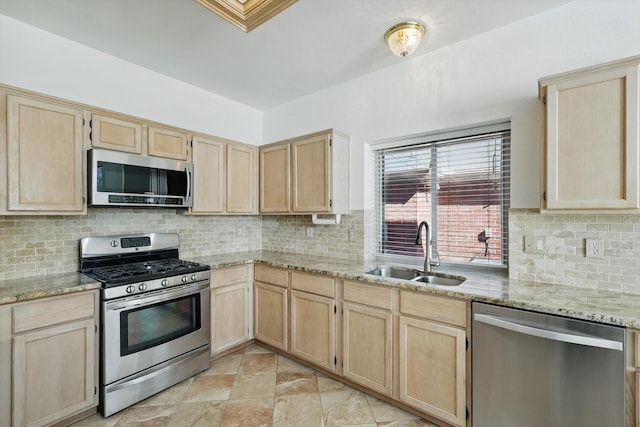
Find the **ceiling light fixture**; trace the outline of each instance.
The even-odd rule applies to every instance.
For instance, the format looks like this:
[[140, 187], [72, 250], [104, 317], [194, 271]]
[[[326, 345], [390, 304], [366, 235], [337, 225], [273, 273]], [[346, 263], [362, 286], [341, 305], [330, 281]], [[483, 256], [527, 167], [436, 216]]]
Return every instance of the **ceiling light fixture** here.
[[415, 51], [426, 31], [425, 26], [417, 22], [410, 21], [397, 24], [387, 30], [384, 37], [392, 52], [398, 56], [405, 57], [409, 55]]

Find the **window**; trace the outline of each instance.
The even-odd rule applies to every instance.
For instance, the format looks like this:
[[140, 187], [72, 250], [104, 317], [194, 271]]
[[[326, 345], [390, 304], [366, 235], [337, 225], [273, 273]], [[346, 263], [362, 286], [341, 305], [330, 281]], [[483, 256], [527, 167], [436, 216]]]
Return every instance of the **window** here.
[[408, 263], [423, 262], [426, 249], [426, 240], [423, 232], [422, 245], [415, 244], [419, 222], [428, 221], [431, 235], [431, 254], [438, 255], [441, 262], [507, 267], [508, 263], [508, 229], [510, 146], [510, 123], [501, 124], [411, 139], [406, 145], [376, 150], [376, 193], [379, 237], [378, 242], [378, 256], [384, 260]]

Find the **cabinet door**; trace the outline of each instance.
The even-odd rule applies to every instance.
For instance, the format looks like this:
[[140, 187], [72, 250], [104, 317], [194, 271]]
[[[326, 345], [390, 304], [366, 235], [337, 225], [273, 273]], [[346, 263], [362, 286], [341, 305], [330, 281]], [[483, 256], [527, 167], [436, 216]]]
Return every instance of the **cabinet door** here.
[[187, 134], [179, 131], [153, 126], [148, 126], [148, 154], [153, 156], [176, 159], [179, 160], [187, 160]]
[[546, 208], [551, 209], [622, 209], [639, 207], [638, 184], [639, 175], [638, 166], [639, 125], [638, 120], [638, 66], [616, 69], [611, 69], [550, 84], [546, 89], [547, 98], [546, 131]]
[[254, 282], [254, 334], [256, 339], [281, 350], [288, 351], [288, 289], [277, 286], [274, 286], [259, 282]]
[[239, 145], [227, 144], [227, 212], [232, 213], [257, 213], [257, 204], [256, 179], [257, 175], [256, 164], [256, 154], [257, 148], [248, 147]]
[[390, 312], [350, 303], [345, 303], [343, 307], [343, 372], [344, 376], [371, 389], [390, 396], [392, 392], [392, 316]]
[[290, 155], [289, 144], [274, 146], [260, 149], [260, 212], [271, 213], [276, 213], [289, 212], [290, 208]]
[[16, 336], [13, 340], [13, 426], [40, 426], [49, 425], [79, 411], [93, 407], [97, 404], [96, 386], [94, 374], [95, 352], [95, 319], [87, 319]]
[[291, 294], [291, 353], [299, 357], [331, 371], [335, 371], [337, 362], [335, 348], [335, 312], [336, 308], [334, 299], [298, 291], [292, 289]]
[[198, 137], [193, 137], [193, 153], [192, 158], [194, 167], [193, 202], [192, 213], [223, 213], [225, 208], [224, 204], [225, 196], [224, 192], [225, 186], [224, 148], [225, 144], [215, 140]]
[[331, 162], [330, 137], [328, 134], [308, 138], [291, 143], [292, 157], [292, 194], [293, 202], [292, 211], [297, 212], [319, 213], [331, 211], [330, 195], [331, 183], [330, 179]]
[[142, 154], [142, 124], [123, 120], [111, 117], [96, 114], [92, 114], [91, 121], [91, 143], [92, 147], [103, 148], [139, 154]]
[[85, 159], [83, 147], [83, 111], [42, 101], [10, 95], [7, 95], [7, 133], [8, 137], [7, 158], [8, 211], [39, 211], [69, 213], [81, 213], [86, 212], [84, 203]]
[[400, 400], [454, 425], [463, 426], [466, 422], [466, 335], [464, 330], [432, 322], [400, 316], [399, 369]]
[[249, 314], [248, 283], [244, 282], [212, 289], [211, 298], [211, 305], [212, 309], [211, 324], [212, 337], [211, 350], [213, 354], [229, 348], [246, 341], [250, 339]]

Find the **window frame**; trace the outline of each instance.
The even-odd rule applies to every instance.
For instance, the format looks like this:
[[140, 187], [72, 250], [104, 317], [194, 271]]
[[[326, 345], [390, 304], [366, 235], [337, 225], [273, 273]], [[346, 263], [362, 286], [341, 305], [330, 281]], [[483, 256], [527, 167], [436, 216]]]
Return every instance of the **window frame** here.
[[[508, 271], [509, 263], [509, 214], [511, 195], [511, 120], [499, 120], [494, 122], [421, 134], [410, 135], [405, 137], [385, 140], [370, 144], [373, 155], [374, 173], [375, 182], [374, 189], [376, 238], [375, 259], [377, 263], [405, 265], [422, 269], [424, 262], [424, 257], [382, 253], [382, 242], [384, 218], [384, 212], [380, 179], [380, 172], [377, 158], [379, 151], [431, 145], [430, 150], [431, 162], [438, 157], [438, 150], [432, 147], [439, 147], [475, 136], [496, 133], [506, 133], [508, 137], [507, 145], [501, 144], [502, 158], [509, 159], [502, 167], [500, 178], [503, 183], [500, 194], [501, 226], [501, 263], [444, 262], [440, 265], [461, 268]], [[432, 204], [429, 219], [429, 225], [432, 229], [432, 237], [435, 243], [434, 251], [437, 251], [437, 221], [432, 221], [437, 215], [438, 204]], [[432, 195], [437, 201], [437, 179], [437, 173], [431, 173], [431, 188], [436, 189]], [[436, 171], [438, 164], [430, 165]], [[507, 200], [505, 205], [505, 195]]]

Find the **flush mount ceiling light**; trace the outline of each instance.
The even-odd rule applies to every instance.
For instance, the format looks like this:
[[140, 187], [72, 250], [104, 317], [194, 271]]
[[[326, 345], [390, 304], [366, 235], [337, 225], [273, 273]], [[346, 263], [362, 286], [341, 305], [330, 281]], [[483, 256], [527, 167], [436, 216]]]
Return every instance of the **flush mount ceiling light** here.
[[411, 21], [397, 24], [387, 30], [384, 37], [390, 48], [393, 53], [404, 58], [414, 52], [418, 46], [422, 38], [426, 31], [425, 26], [417, 22]]
[[239, 28], [246, 32], [250, 31], [265, 22], [285, 9], [298, 0], [196, 0], [197, 2]]

